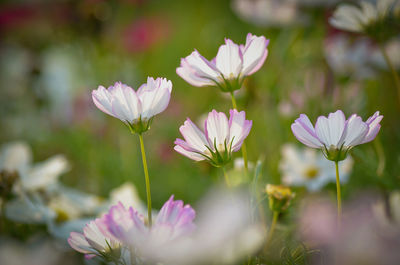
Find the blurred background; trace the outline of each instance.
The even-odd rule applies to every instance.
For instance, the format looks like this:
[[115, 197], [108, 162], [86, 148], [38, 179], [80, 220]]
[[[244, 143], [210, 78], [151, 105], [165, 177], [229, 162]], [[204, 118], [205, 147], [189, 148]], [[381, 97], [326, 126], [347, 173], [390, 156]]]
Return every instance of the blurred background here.
[[[171, 101], [166, 111], [155, 117], [151, 129], [144, 136], [152, 186], [153, 208], [158, 209], [171, 194], [193, 205], [214, 182], [222, 177], [222, 172], [205, 162], [195, 163], [173, 151], [174, 141], [180, 134], [178, 128], [188, 116], [200, 125], [205, 114], [213, 109], [226, 112], [231, 108], [230, 98], [214, 87], [193, 88], [175, 73], [181, 59], [196, 49], [208, 59], [213, 58], [226, 37], [237, 43], [244, 43], [248, 32], [270, 39], [268, 58], [261, 70], [248, 78], [237, 96], [240, 109], [246, 109], [248, 118], [253, 120], [253, 127], [247, 141], [250, 161], [264, 160], [260, 183], [281, 183], [279, 166], [283, 144], [290, 142], [301, 146], [291, 133], [290, 126], [300, 113], [307, 113], [313, 122], [320, 115], [342, 109], [347, 116], [357, 112], [364, 120], [379, 109], [384, 116], [378, 140], [358, 147], [353, 153], [354, 166], [343, 192], [345, 198], [362, 190], [373, 190], [387, 193], [400, 187], [400, 136], [399, 107], [392, 77], [376, 44], [363, 36], [339, 31], [329, 25], [328, 20], [339, 1], [309, 0], [277, 1], [259, 0], [109, 0], [51, 0], [8, 0], [0, 3], [0, 143], [21, 140], [32, 146], [34, 161], [41, 161], [56, 154], [65, 154], [71, 169], [61, 176], [61, 182], [76, 189], [106, 198], [110, 191], [127, 181], [134, 183], [141, 199], [145, 200], [145, 187], [138, 139], [119, 120], [104, 114], [95, 107], [91, 99], [91, 91], [101, 85], [107, 87], [119, 80], [136, 89], [150, 76], [170, 79], [173, 84]], [[396, 37], [386, 44], [395, 66], [400, 67], [400, 41]], [[335, 196], [335, 186], [332, 182], [327, 188]]]

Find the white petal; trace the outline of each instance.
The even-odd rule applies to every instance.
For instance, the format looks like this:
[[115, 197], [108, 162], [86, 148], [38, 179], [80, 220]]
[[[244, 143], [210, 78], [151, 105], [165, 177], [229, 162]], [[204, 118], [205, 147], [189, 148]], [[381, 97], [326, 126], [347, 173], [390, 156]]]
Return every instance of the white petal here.
[[315, 127], [315, 131], [318, 137], [328, 148], [332, 145], [338, 147], [342, 142], [342, 136], [344, 131], [346, 120], [345, 122], [345, 117], [342, 111], [339, 110], [334, 113], [330, 113], [328, 117], [320, 116], [317, 120]]
[[130, 87], [120, 83], [116, 83], [111, 91], [113, 97], [112, 100], [112, 110], [114, 115], [121, 120], [125, 122], [132, 122], [140, 118], [142, 108], [141, 103], [137, 96], [135, 91]]
[[93, 253], [93, 251], [91, 247], [83, 235], [84, 234], [73, 232], [71, 232], [69, 239], [68, 237], [68, 242], [71, 247], [77, 251], [83, 253], [90, 254], [88, 253]]
[[185, 63], [183, 66], [184, 67], [190, 66], [194, 74], [201, 78], [214, 80], [218, 80], [220, 73], [219, 73], [214, 65], [202, 56], [196, 51], [193, 52], [188, 56], [184, 59]]
[[242, 66], [242, 60], [239, 48], [239, 46], [231, 41], [232, 40], [227, 39], [225, 44], [220, 47], [217, 54], [216, 59], [216, 66], [219, 71], [223, 74], [226, 79], [237, 78], [241, 72]]
[[111, 105], [112, 100], [112, 96], [110, 92], [102, 86], [99, 86], [97, 90], [93, 90], [92, 93], [92, 98], [95, 105], [102, 111], [110, 115], [115, 117], [115, 116], [112, 111], [112, 103]]
[[210, 79], [214, 79], [214, 77], [210, 77], [206, 78], [201, 76], [200, 73], [196, 72], [196, 70], [189, 65], [185, 59], [181, 59], [181, 66], [176, 69], [176, 73], [187, 82], [192, 85], [195, 86], [199, 87], [204, 86], [210, 86], [215, 85], [216, 79], [215, 77], [215, 82]]
[[309, 119], [305, 114], [301, 114], [300, 116], [291, 126], [292, 131], [295, 136], [299, 141], [308, 146], [314, 148], [318, 148], [323, 146], [316, 134], [314, 128]]
[[200, 161], [205, 160], [205, 157], [204, 157], [197, 153], [185, 150], [184, 148], [179, 145], [175, 145], [177, 146], [174, 146], [174, 150], [191, 159], [196, 161]]
[[187, 119], [184, 123], [179, 129], [187, 144], [192, 148], [198, 151], [199, 152], [203, 152], [207, 150], [208, 149], [205, 147], [209, 145], [205, 135], [204, 134], [190, 119]]
[[344, 141], [344, 145], [349, 147], [358, 145], [362, 143], [365, 137], [368, 132], [368, 125], [364, 122], [362, 121], [361, 117], [358, 116], [354, 114], [347, 121], [346, 130], [345, 134], [346, 134]]
[[245, 113], [244, 111], [238, 112], [235, 108], [234, 110], [230, 110], [229, 129], [229, 136], [230, 138], [228, 144], [231, 142], [232, 146], [232, 150], [235, 151], [239, 150], [244, 140], [248, 135], [250, 131], [252, 124], [252, 122], [245, 119]]
[[28, 168], [31, 162], [32, 158], [32, 153], [30, 147], [26, 143], [22, 142], [12, 142], [2, 146], [0, 156], [0, 170], [18, 171], [22, 171]]
[[214, 148], [216, 146], [218, 150], [225, 150], [225, 144], [229, 145], [229, 127], [228, 120], [225, 114], [221, 112], [219, 113], [214, 110], [209, 113], [208, 117], [205, 124], [205, 133], [210, 145]]
[[138, 89], [137, 94], [141, 102], [142, 110], [142, 115], [141, 115], [143, 119], [149, 119], [165, 110], [169, 103], [171, 90], [172, 90], [172, 82], [164, 78], [158, 78], [155, 80], [149, 76], [147, 83], [143, 85]]
[[245, 47], [244, 47], [242, 52], [243, 56], [243, 64], [242, 75], [249, 75], [257, 71], [261, 67], [265, 60], [267, 56], [268, 52], [267, 48], [268, 42], [264, 36], [259, 37], [252, 35], [249, 33], [247, 38]]

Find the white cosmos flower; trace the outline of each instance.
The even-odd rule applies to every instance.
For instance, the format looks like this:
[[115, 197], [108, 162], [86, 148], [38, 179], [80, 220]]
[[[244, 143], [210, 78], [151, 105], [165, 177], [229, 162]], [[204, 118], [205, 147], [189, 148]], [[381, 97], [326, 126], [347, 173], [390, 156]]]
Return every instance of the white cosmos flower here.
[[318, 117], [318, 118], [314, 128], [306, 114], [302, 114], [291, 126], [292, 132], [299, 141], [308, 146], [314, 148], [322, 149], [327, 159], [334, 161], [340, 161], [345, 159], [349, 150], [355, 146], [372, 141], [377, 135], [381, 127], [380, 123], [383, 118], [383, 116], [379, 114], [379, 111], [375, 112], [373, 116], [369, 117], [367, 121], [363, 122], [361, 117], [355, 114], [352, 115], [346, 120], [344, 113], [340, 109], [334, 113], [330, 113], [328, 117], [322, 116]]
[[196, 50], [186, 57], [181, 59], [181, 64], [176, 70], [177, 74], [187, 82], [194, 86], [218, 86], [223, 92], [232, 92], [240, 88], [245, 77], [254, 73], [260, 69], [264, 62], [268, 54], [267, 48], [269, 41], [263, 36], [258, 37], [249, 33], [247, 36], [245, 45], [241, 45], [235, 44], [231, 39], [225, 39], [225, 44], [221, 45], [215, 58], [210, 61], [205, 58]]
[[121, 120], [131, 128], [134, 132], [141, 133], [149, 129], [152, 118], [165, 110], [169, 103], [172, 87], [172, 82], [164, 78], [157, 78], [157, 79], [148, 76], [147, 83], [141, 85], [137, 91], [126, 85], [119, 82], [107, 89], [100, 85], [97, 90], [92, 90], [92, 98], [95, 105], [103, 112]]
[[[319, 152], [313, 149], [305, 148], [299, 148], [291, 144], [286, 144], [281, 148], [282, 158], [279, 165], [280, 170], [282, 174], [282, 180], [285, 185], [290, 186], [305, 186], [310, 191], [317, 191], [323, 188], [328, 183], [336, 181], [335, 168], [334, 164], [329, 161]], [[339, 169], [341, 173], [340, 181], [343, 183], [347, 182], [353, 163], [353, 159], [349, 156], [339, 164]]]
[[377, 0], [375, 5], [368, 1], [360, 1], [359, 7], [354, 5], [348, 4], [341, 4], [335, 11], [332, 18], [330, 19], [330, 23], [335, 27], [344, 30], [354, 32], [363, 32], [371, 25], [385, 18], [390, 10], [393, 4], [396, 0]]

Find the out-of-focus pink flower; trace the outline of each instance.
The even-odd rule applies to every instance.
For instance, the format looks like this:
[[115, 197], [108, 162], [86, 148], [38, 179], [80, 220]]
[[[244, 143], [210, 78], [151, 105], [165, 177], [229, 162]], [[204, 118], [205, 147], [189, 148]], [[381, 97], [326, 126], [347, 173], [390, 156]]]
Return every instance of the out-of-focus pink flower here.
[[142, 249], [154, 249], [170, 242], [182, 236], [189, 235], [195, 227], [193, 221], [195, 217], [195, 212], [190, 205], [185, 205], [179, 200], [175, 201], [173, 194], [168, 201], [163, 206], [158, 214], [152, 227], [146, 226], [143, 218], [138, 212], [131, 207], [127, 209], [120, 203], [112, 207], [109, 212], [105, 216], [103, 220], [102, 228], [106, 229], [105, 233], [110, 235], [114, 239], [123, 243], [128, 246], [133, 248], [140, 253]]
[[170, 29], [168, 21], [165, 17], [149, 17], [145, 18], [140, 18], [131, 24], [125, 29], [123, 33], [123, 37], [124, 47], [129, 51], [139, 53], [137, 52], [142, 52], [152, 48], [154, 46], [166, 40], [170, 33]]
[[153, 117], [165, 110], [168, 105], [172, 88], [172, 82], [164, 78], [158, 78], [156, 79], [149, 77], [146, 83], [139, 87], [137, 91], [126, 85], [119, 82], [107, 89], [100, 85], [97, 90], [92, 91], [92, 98], [95, 105], [103, 112], [121, 120], [130, 127], [133, 132], [141, 133], [149, 129], [150, 124]]
[[324, 256], [324, 264], [330, 265], [337, 264], [345, 265], [362, 264], [373, 264], [388, 265], [397, 264], [400, 259], [400, 255], [398, 251], [400, 244], [400, 229], [381, 225], [380, 220], [375, 217], [373, 206], [376, 201], [376, 197], [369, 194], [367, 196], [359, 198], [344, 206], [341, 225], [339, 228], [335, 222], [336, 210], [335, 205], [331, 203], [326, 199], [311, 198], [301, 212], [299, 222], [299, 234], [306, 244], [313, 248], [318, 248], [320, 254], [315, 260], [311, 259], [311, 264], [320, 264], [320, 256]]
[[205, 131], [204, 133], [188, 118], [180, 128], [180, 131], [185, 140], [180, 139], [176, 139], [174, 149], [178, 152], [196, 161], [208, 160], [212, 164], [218, 167], [228, 163], [231, 159], [231, 153], [240, 150], [244, 140], [248, 135], [252, 126], [252, 121], [245, 119], [245, 112], [243, 111], [239, 112], [236, 109], [230, 110], [230, 117], [229, 121], [225, 114], [214, 110], [208, 114], [208, 117], [205, 122]]
[[298, 140], [309, 147], [322, 149], [325, 155], [329, 160], [340, 161], [345, 159], [349, 150], [355, 146], [372, 141], [378, 133], [381, 127], [380, 122], [384, 116], [379, 115], [379, 111], [375, 112], [373, 116], [369, 117], [367, 121], [363, 122], [361, 117], [355, 114], [351, 115], [346, 121], [344, 113], [340, 110], [339, 110], [334, 113], [330, 113], [328, 117], [322, 116], [318, 118], [314, 128], [309, 119], [305, 114], [301, 114], [299, 118], [295, 120], [291, 127], [293, 133]]
[[119, 240], [112, 239], [106, 234], [101, 230], [100, 226], [103, 226], [104, 216], [100, 219], [97, 219], [88, 223], [83, 229], [83, 233], [71, 232], [68, 242], [72, 248], [79, 252], [83, 253], [88, 260], [96, 256], [100, 256], [104, 255], [107, 256], [112, 253], [116, 253], [120, 246]]
[[264, 62], [268, 54], [267, 48], [269, 41], [263, 36], [258, 37], [249, 33], [247, 36], [245, 45], [238, 45], [229, 39], [225, 39], [225, 44], [220, 47], [216, 57], [210, 61], [205, 58], [196, 50], [186, 57], [181, 59], [181, 64], [176, 70], [177, 74], [187, 82], [194, 86], [218, 86], [223, 92], [231, 92], [240, 88], [245, 77], [254, 73], [260, 69]]

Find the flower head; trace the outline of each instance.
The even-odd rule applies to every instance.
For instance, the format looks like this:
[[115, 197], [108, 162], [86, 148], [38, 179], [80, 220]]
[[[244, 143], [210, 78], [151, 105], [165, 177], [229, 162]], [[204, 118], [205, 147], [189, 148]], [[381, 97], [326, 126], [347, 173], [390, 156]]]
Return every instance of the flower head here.
[[180, 139], [176, 139], [174, 149], [178, 152], [196, 161], [208, 160], [212, 164], [217, 167], [222, 166], [229, 162], [231, 159], [232, 152], [240, 150], [244, 140], [248, 135], [252, 126], [252, 121], [245, 119], [245, 112], [243, 111], [239, 112], [234, 109], [230, 111], [230, 119], [228, 120], [225, 114], [214, 110], [208, 114], [208, 116], [205, 122], [205, 131], [204, 133], [188, 118], [180, 128], [180, 131], [185, 140]]
[[264, 36], [258, 37], [249, 33], [247, 36], [245, 45], [238, 45], [229, 39], [225, 39], [225, 44], [221, 45], [215, 58], [210, 61], [205, 58], [196, 50], [186, 57], [181, 59], [181, 64], [176, 71], [178, 75], [193, 86], [218, 86], [223, 92], [231, 92], [240, 88], [245, 77], [254, 73], [260, 69], [266, 59], [268, 52], [267, 48], [269, 41]]
[[[318, 191], [330, 182], [335, 182], [336, 178], [334, 165], [330, 161], [326, 160], [324, 156], [316, 150], [307, 148], [298, 148], [291, 144], [286, 144], [281, 148], [282, 155], [282, 159], [279, 166], [282, 173], [282, 181], [285, 185], [292, 186], [305, 186], [310, 191]], [[347, 181], [353, 165], [353, 160], [349, 155], [339, 166], [341, 176], [340, 181], [344, 183]]]
[[172, 82], [164, 78], [157, 78], [157, 79], [148, 76], [147, 83], [141, 85], [137, 91], [126, 85], [118, 82], [111, 86], [107, 89], [100, 85], [97, 90], [92, 90], [92, 98], [94, 103], [101, 111], [121, 120], [130, 128], [132, 132], [141, 133], [149, 129], [153, 117], [165, 110], [169, 103], [172, 86]]
[[393, 26], [395, 20], [393, 18], [394, 12], [392, 12], [393, 6], [396, 0], [377, 0], [376, 4], [366, 1], [360, 1], [359, 7], [349, 4], [341, 4], [335, 11], [332, 18], [330, 19], [330, 23], [335, 27], [344, 30], [354, 32], [361, 32], [366, 34], [379, 40], [384, 40], [391, 36], [393, 36], [391, 28], [397, 32], [398, 28]]
[[269, 205], [271, 210], [280, 212], [286, 210], [289, 206], [291, 201], [294, 197], [295, 195], [291, 190], [290, 188], [282, 185], [277, 185], [267, 184], [266, 188], [266, 192], [268, 196], [269, 200]]
[[314, 128], [309, 119], [305, 114], [301, 114], [299, 118], [291, 125], [292, 132], [298, 140], [309, 147], [322, 149], [327, 159], [334, 161], [341, 161], [346, 158], [349, 150], [355, 146], [372, 141], [378, 133], [381, 127], [380, 122], [384, 116], [379, 115], [379, 111], [375, 112], [373, 116], [369, 117], [367, 121], [363, 122], [361, 118], [355, 114], [352, 115], [346, 120], [343, 112], [339, 110], [334, 113], [330, 113], [328, 117], [322, 116], [319, 117]]

